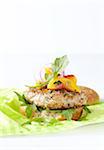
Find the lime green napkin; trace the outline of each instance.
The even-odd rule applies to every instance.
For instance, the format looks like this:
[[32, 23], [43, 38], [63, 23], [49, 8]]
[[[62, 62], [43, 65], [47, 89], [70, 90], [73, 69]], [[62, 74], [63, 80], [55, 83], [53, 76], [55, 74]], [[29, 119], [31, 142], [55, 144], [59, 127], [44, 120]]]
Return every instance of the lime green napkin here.
[[103, 123], [104, 121], [104, 103], [97, 104], [92, 106], [88, 106], [92, 113], [88, 114], [88, 115], [86, 118], [86, 120], [80, 121], [64, 121], [60, 124], [52, 125], [42, 125], [36, 122], [32, 122], [32, 124], [24, 124], [29, 121], [28, 120], [28, 119], [19, 113], [19, 102], [16, 96], [13, 91], [17, 91], [21, 92], [21, 90], [17, 89], [1, 89], [0, 92], [0, 136], [13, 135], [40, 135], [50, 133], [48, 134], [52, 133], [63, 132], [72, 130], [72, 129], [86, 125], [98, 123]]

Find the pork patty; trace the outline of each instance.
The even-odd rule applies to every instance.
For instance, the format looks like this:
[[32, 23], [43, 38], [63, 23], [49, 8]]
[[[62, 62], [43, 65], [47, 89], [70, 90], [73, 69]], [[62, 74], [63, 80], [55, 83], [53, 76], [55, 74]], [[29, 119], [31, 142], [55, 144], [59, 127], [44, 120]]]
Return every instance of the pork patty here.
[[25, 93], [26, 99], [31, 103], [35, 103], [35, 105], [36, 105], [43, 108], [56, 109], [65, 109], [77, 107], [80, 107], [84, 105], [89, 105], [97, 103], [99, 101], [99, 97], [97, 93], [93, 90], [89, 88], [80, 86], [81, 91], [80, 93], [76, 92], [74, 92], [68, 91], [64, 89], [60, 90], [53, 90], [43, 89], [39, 90], [34, 88], [29, 88]]

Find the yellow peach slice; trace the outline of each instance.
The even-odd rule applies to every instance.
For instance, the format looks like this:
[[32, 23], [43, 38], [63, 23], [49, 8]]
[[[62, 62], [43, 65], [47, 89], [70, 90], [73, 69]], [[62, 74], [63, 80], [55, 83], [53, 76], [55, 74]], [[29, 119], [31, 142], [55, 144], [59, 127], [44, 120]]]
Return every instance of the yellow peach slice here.
[[80, 90], [78, 86], [76, 84], [76, 77], [75, 80], [73, 76], [73, 78], [59, 77], [56, 77], [52, 79], [48, 84], [47, 88], [52, 90], [53, 88], [53, 90], [57, 89], [55, 90], [60, 89], [66, 89], [66, 90], [79, 92]]

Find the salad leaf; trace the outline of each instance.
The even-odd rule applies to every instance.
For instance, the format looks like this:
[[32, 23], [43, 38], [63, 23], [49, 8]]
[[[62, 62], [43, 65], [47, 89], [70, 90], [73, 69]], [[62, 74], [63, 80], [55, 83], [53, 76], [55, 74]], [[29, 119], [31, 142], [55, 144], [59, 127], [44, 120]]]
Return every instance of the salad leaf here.
[[9, 100], [7, 101], [6, 104], [16, 111], [19, 112], [20, 108], [20, 101], [18, 99], [14, 98], [15, 99]]
[[20, 124], [20, 125], [28, 120], [27, 118], [18, 112], [13, 109], [9, 106], [7, 104], [3, 103], [4, 104], [0, 104], [0, 111], [1, 111], [10, 118], [15, 121], [19, 124]]
[[[88, 114], [85, 120], [79, 121], [72, 121], [74, 120], [67, 121], [69, 120], [62, 121], [60, 127], [57, 123], [53, 126], [51, 123], [49, 126], [45, 125], [42, 126], [41, 124], [37, 123], [34, 121], [31, 123], [30, 119], [28, 119], [24, 116], [22, 115], [18, 112], [13, 109], [4, 101], [8, 99], [8, 96], [11, 101], [11, 98], [14, 99], [17, 97], [15, 96], [17, 95], [13, 94], [14, 89], [2, 89], [0, 91], [0, 130], [0, 136], [11, 135], [38, 135], [52, 133], [68, 132], [72, 130], [73, 129], [87, 125], [89, 125], [93, 124], [93, 126], [93, 127], [97, 127], [94, 124], [103, 123], [104, 123], [104, 102], [100, 102], [100, 103], [95, 105], [87, 106], [87, 108], [91, 110], [91, 113]], [[19, 89], [15, 89], [17, 91], [19, 91]], [[54, 122], [53, 120], [52, 122]], [[25, 126], [22, 126], [23, 125]]]

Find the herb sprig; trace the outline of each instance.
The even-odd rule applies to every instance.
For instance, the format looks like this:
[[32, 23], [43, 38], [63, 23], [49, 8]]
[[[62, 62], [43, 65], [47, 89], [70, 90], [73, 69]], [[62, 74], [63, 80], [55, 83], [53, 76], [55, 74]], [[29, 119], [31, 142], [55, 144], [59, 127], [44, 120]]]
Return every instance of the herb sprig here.
[[56, 76], [64, 71], [64, 70], [69, 63], [69, 61], [67, 55], [65, 55], [63, 56], [55, 59], [55, 61], [51, 64], [53, 65], [51, 65], [54, 76]]
[[37, 88], [44, 87], [48, 84], [51, 79], [57, 76], [64, 71], [64, 70], [69, 63], [69, 61], [67, 55], [65, 55], [61, 57], [55, 59], [53, 63], [51, 64], [52, 74], [49, 74], [45, 75], [45, 77], [46, 81], [42, 83], [37, 84], [34, 86], [29, 86], [27, 87], [33, 88]]

